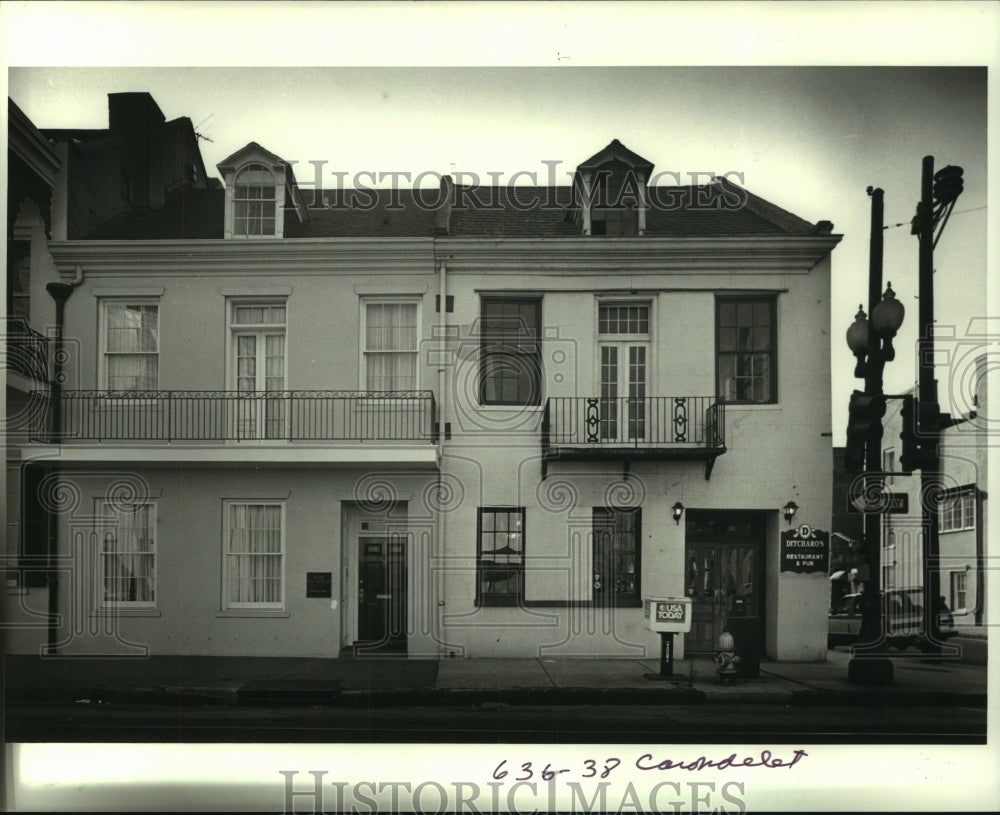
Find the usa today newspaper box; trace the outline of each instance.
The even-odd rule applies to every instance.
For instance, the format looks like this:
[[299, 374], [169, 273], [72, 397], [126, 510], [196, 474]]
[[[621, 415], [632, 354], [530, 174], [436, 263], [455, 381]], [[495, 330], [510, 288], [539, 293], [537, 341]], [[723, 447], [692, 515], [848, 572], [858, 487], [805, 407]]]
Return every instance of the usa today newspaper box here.
[[669, 597], [665, 598], [647, 598], [644, 602], [644, 617], [648, 628], [660, 634], [661, 643], [660, 674], [646, 674], [646, 679], [689, 679], [685, 676], [673, 674], [673, 638], [676, 633], [690, 633], [692, 616], [692, 600], [686, 597]]

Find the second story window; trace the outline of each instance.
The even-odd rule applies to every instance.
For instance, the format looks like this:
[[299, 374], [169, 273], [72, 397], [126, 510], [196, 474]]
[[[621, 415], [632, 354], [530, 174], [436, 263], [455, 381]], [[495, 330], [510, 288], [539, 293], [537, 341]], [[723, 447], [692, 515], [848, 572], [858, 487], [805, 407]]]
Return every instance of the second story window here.
[[773, 403], [777, 401], [776, 319], [775, 299], [771, 297], [718, 297], [716, 303], [717, 397], [729, 403]]
[[380, 299], [363, 301], [362, 317], [363, 327], [362, 381], [364, 390], [374, 392], [401, 391], [415, 390], [418, 386], [417, 368], [418, 352], [418, 302]]
[[154, 390], [158, 387], [159, 327], [159, 306], [155, 301], [137, 300], [108, 300], [103, 302], [102, 315], [103, 326], [101, 339], [103, 345], [101, 378], [103, 388], [112, 391], [131, 391]]
[[263, 165], [256, 162], [244, 168], [236, 176], [233, 192], [233, 235], [239, 237], [261, 237], [274, 236], [276, 232], [277, 203], [276, 199], [277, 187], [273, 172]]
[[482, 297], [481, 310], [480, 402], [484, 405], [528, 406], [541, 404], [541, 298]]
[[961, 491], [951, 495], [944, 500], [940, 507], [940, 529], [941, 533], [975, 529], [975, 497], [971, 488], [967, 488]]

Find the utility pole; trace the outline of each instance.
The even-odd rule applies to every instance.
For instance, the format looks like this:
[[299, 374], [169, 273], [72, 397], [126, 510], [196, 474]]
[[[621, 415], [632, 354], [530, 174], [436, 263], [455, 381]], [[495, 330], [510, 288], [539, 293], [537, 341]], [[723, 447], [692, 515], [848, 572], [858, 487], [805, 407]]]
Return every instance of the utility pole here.
[[934, 266], [935, 228], [941, 220], [941, 232], [963, 188], [962, 167], [948, 166], [934, 174], [934, 156], [925, 156], [922, 163], [921, 194], [911, 231], [919, 240], [918, 404], [916, 434], [920, 451], [922, 525], [924, 532], [924, 619], [930, 652], [939, 654], [941, 641], [939, 616], [940, 578], [939, 513], [941, 498], [940, 454], [938, 448], [943, 417], [938, 400], [938, 384], [934, 374]]

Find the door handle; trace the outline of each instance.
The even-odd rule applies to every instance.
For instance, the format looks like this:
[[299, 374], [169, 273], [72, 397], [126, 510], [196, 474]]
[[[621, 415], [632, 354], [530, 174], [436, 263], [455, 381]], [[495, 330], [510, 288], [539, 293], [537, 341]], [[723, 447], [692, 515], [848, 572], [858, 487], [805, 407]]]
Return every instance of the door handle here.
[[388, 594], [382, 593], [384, 594], [377, 594], [375, 595], [376, 599], [391, 599], [392, 594]]

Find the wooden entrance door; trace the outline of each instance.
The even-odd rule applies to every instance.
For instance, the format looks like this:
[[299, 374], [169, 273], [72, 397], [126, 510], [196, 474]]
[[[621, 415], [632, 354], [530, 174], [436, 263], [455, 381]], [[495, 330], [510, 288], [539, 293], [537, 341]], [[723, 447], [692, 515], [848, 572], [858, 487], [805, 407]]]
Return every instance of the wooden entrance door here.
[[404, 538], [398, 535], [384, 536], [363, 536], [359, 538], [358, 601], [358, 641], [375, 645], [388, 645], [406, 642], [406, 556]]
[[692, 628], [685, 640], [685, 651], [691, 653], [713, 653], [717, 651], [719, 635], [726, 629], [728, 619], [732, 616], [761, 618], [763, 591], [761, 556], [762, 548], [755, 524], [749, 521], [691, 529], [690, 525], [685, 554], [685, 592], [692, 600]]

